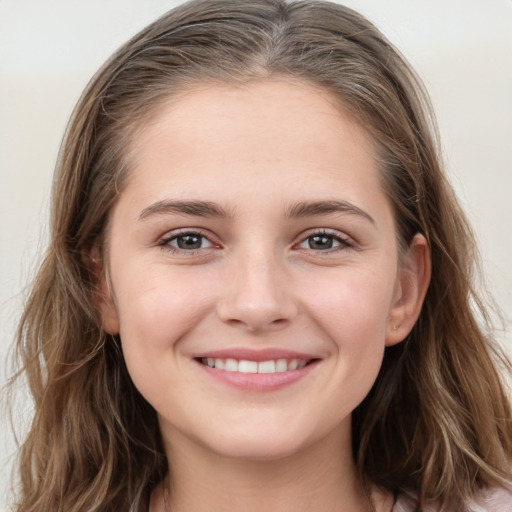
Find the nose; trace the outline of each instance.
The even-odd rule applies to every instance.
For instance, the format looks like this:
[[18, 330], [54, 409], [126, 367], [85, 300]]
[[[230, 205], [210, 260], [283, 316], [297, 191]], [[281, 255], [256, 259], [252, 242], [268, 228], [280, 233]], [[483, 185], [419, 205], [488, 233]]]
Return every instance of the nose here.
[[260, 251], [248, 251], [240, 255], [230, 264], [221, 298], [217, 304], [217, 315], [224, 322], [251, 332], [257, 332], [269, 330], [275, 330], [285, 327], [296, 317], [298, 310], [298, 305], [293, 293], [289, 275], [285, 268], [285, 264], [281, 262], [274, 255]]

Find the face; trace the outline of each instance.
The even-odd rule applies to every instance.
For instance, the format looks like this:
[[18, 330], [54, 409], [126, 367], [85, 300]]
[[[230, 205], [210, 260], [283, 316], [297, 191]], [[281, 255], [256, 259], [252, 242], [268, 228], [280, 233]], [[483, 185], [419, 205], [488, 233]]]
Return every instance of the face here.
[[382, 187], [372, 142], [365, 130], [334, 106], [328, 95], [305, 85], [275, 80], [238, 87], [214, 85], [199, 87], [163, 106], [156, 117], [144, 126], [133, 144], [132, 173], [111, 215], [108, 245], [109, 288], [102, 306], [105, 328], [112, 333], [119, 332], [128, 369], [137, 388], [157, 411], [165, 443], [171, 447], [182, 437], [206, 450], [229, 457], [267, 459], [287, 456], [330, 439], [349, 439], [351, 413], [371, 388], [379, 370], [385, 346], [401, 341], [412, 325], [406, 314], [414, 273], [400, 266], [392, 209]]

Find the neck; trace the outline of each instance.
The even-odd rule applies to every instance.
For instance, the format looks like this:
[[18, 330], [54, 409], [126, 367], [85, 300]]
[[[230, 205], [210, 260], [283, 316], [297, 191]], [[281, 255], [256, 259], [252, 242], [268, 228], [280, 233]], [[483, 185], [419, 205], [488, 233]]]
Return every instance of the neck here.
[[[174, 432], [166, 450], [170, 463], [170, 475], [153, 494], [150, 512], [164, 511], [167, 500], [167, 512], [203, 512], [207, 503], [209, 512], [254, 512], [264, 510], [276, 512], [302, 512], [314, 510], [329, 512], [368, 512], [370, 505], [358, 481], [350, 450], [350, 433], [335, 432], [321, 441], [291, 455], [273, 460], [245, 460], [225, 457], [195, 443], [186, 437]], [[384, 497], [379, 497], [375, 510], [381, 510]]]

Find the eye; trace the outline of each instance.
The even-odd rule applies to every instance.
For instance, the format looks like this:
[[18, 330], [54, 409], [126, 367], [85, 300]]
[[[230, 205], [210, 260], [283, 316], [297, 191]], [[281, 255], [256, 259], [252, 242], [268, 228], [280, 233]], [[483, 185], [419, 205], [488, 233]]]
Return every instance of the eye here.
[[322, 232], [313, 233], [302, 241], [298, 246], [299, 248], [317, 251], [323, 251], [336, 250], [337, 248], [352, 247], [351, 243], [340, 235], [322, 231]]
[[160, 245], [174, 251], [185, 251], [190, 252], [213, 247], [214, 245], [208, 238], [199, 232], [187, 231], [183, 231], [176, 234], [172, 234], [163, 239], [160, 243]]

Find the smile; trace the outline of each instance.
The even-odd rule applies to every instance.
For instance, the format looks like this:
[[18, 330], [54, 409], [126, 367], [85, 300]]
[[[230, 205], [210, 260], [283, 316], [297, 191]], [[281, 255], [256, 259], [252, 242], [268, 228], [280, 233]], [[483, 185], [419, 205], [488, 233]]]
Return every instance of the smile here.
[[245, 360], [247, 359], [238, 360], [231, 358], [213, 358], [209, 357], [200, 359], [201, 363], [209, 367], [228, 372], [237, 372], [251, 374], [266, 374], [279, 373], [296, 370], [300, 369], [307, 365], [309, 361], [304, 359], [280, 359], [263, 361]]
[[256, 350], [248, 347], [232, 347], [224, 349], [214, 350], [193, 355], [193, 360], [207, 378], [243, 392], [254, 392], [258, 393], [275, 391], [305, 379], [324, 359], [316, 354], [310, 354], [276, 347]]

